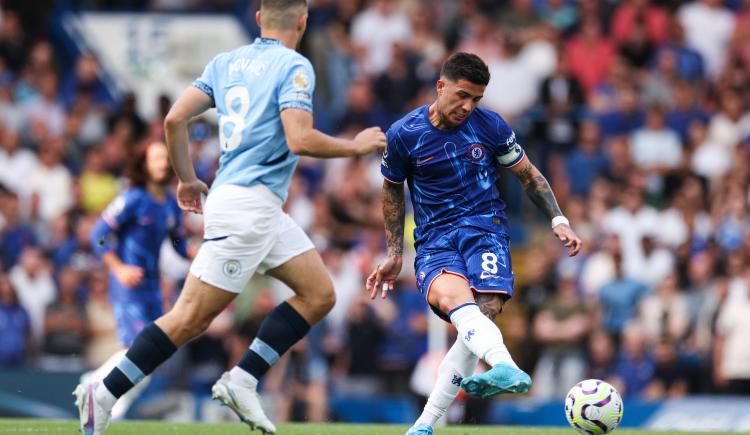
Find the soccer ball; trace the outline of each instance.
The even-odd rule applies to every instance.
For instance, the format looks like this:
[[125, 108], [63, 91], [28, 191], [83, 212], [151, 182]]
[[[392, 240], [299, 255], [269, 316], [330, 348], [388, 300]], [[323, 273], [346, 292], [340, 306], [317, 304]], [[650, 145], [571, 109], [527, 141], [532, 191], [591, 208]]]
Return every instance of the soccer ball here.
[[568, 421], [574, 429], [583, 434], [592, 435], [606, 434], [613, 431], [619, 424], [623, 415], [623, 403], [621, 397], [615, 388], [603, 381], [595, 379], [588, 379], [578, 383], [568, 392], [565, 402], [565, 414]]

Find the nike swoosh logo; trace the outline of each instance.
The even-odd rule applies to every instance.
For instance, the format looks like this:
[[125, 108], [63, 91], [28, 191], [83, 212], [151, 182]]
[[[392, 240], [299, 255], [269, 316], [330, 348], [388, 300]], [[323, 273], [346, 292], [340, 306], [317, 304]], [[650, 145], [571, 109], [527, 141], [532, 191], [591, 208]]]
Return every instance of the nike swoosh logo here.
[[421, 165], [426, 163], [430, 161], [435, 157], [433, 156], [429, 156], [429, 157], [422, 159], [417, 160], [416, 163], [417, 165]]
[[222, 236], [211, 238], [204, 238], [202, 241], [202, 243], [215, 241], [218, 241], [226, 239], [230, 236], [228, 235], [224, 236]]
[[92, 434], [94, 427], [94, 396], [93, 386], [91, 384], [88, 386], [89, 392], [89, 400], [88, 419], [84, 427], [86, 434]]
[[497, 275], [490, 274], [483, 272], [480, 275], [480, 279], [495, 278], [496, 276]]

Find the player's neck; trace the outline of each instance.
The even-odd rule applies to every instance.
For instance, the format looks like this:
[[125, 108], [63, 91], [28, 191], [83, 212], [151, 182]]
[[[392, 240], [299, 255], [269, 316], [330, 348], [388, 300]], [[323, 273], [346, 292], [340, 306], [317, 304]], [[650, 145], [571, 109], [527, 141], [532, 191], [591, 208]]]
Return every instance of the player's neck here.
[[436, 129], [441, 130], [453, 130], [454, 126], [447, 125], [443, 120], [439, 113], [437, 109], [437, 103], [435, 102], [428, 107], [428, 118], [430, 122]]
[[295, 51], [299, 40], [299, 33], [291, 30], [286, 30], [268, 29], [266, 30], [261, 30], [261, 37], [268, 39], [274, 39], [279, 41], [285, 46]]
[[149, 182], [146, 187], [148, 192], [152, 197], [158, 201], [162, 201], [166, 195], [166, 187], [158, 183]]

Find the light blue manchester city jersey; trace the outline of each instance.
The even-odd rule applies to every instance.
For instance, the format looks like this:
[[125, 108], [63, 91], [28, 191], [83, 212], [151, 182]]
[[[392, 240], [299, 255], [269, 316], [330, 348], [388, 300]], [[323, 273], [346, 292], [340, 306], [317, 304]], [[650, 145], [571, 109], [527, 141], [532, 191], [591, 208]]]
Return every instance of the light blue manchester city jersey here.
[[212, 189], [224, 183], [247, 186], [261, 184], [267, 187], [283, 200], [287, 198], [288, 187], [298, 159], [288, 148], [280, 115], [281, 110], [295, 108], [312, 112], [312, 99], [315, 82], [314, 72], [310, 63], [304, 56], [286, 47], [279, 40], [256, 38], [254, 43], [216, 56], [206, 67], [201, 77], [192, 85], [211, 96], [217, 109], [221, 150], [220, 163]]

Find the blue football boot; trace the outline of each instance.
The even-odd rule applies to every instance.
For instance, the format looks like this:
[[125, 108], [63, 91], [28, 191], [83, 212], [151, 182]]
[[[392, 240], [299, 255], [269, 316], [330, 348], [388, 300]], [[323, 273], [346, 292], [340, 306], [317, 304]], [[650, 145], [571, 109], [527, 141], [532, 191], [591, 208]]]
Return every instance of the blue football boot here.
[[521, 370], [513, 367], [507, 364], [502, 363], [494, 366], [488, 371], [484, 373], [464, 378], [461, 383], [461, 387], [465, 392], [474, 397], [486, 398], [503, 393], [523, 393], [528, 392], [531, 387], [532, 381], [528, 374]]
[[432, 427], [426, 424], [422, 423], [423, 424], [416, 424], [407, 431], [405, 435], [433, 435], [433, 431]]

